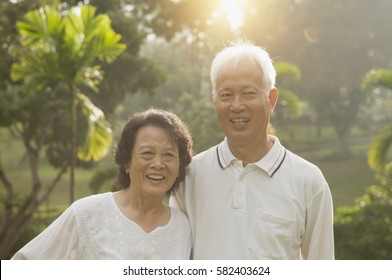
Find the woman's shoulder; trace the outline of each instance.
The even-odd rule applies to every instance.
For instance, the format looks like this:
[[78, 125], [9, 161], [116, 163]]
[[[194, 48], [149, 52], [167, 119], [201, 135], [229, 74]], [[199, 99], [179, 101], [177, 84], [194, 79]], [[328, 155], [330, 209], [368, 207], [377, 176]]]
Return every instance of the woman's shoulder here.
[[76, 222], [83, 232], [88, 232], [90, 233], [102, 231], [101, 224], [109, 225], [110, 222], [113, 221], [114, 209], [113, 205], [114, 201], [112, 193], [108, 192], [109, 193], [105, 193], [88, 196], [80, 199], [74, 202], [71, 206]]
[[107, 193], [103, 193], [91, 195], [80, 199], [76, 201], [72, 204], [72, 209], [81, 211], [79, 210], [85, 211], [91, 208], [94, 212], [95, 211], [106, 205], [108, 205], [113, 199], [113, 194], [110, 192], [105, 192]]

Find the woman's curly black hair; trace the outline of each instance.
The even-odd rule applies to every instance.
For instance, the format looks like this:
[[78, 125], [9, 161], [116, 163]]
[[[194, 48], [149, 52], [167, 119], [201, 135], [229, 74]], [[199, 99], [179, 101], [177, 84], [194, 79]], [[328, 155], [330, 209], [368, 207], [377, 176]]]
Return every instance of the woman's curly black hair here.
[[160, 109], [151, 108], [143, 112], [134, 114], [129, 118], [122, 131], [120, 139], [115, 147], [114, 154], [115, 162], [118, 166], [118, 173], [116, 182], [116, 186], [121, 189], [126, 188], [130, 186], [130, 179], [129, 174], [126, 173], [125, 168], [130, 162], [132, 157], [132, 153], [138, 131], [141, 127], [150, 126], [155, 126], [164, 129], [170, 136], [178, 146], [180, 163], [178, 176], [172, 186], [168, 191], [169, 194], [178, 187], [180, 182], [184, 181], [187, 171], [187, 170], [192, 158], [192, 149], [193, 143], [192, 138], [186, 125], [182, 122], [178, 116], [173, 113]]

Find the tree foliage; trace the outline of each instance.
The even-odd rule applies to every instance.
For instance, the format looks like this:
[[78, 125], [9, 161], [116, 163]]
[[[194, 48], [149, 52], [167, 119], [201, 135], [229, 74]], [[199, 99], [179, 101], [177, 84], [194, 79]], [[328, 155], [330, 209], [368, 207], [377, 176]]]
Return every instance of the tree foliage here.
[[[392, 143], [392, 126], [388, 126], [384, 132], [376, 136], [372, 142], [368, 155], [369, 166], [375, 171], [380, 184], [368, 187], [364, 195], [356, 199], [354, 206], [348, 206], [337, 209], [335, 217], [336, 253], [336, 257], [342, 259], [366, 259], [370, 260], [379, 259], [392, 259], [392, 162], [387, 163], [387, 155]], [[366, 92], [371, 92], [374, 88], [381, 87], [392, 89], [392, 71], [385, 69], [379, 69], [377, 70], [370, 70], [364, 77], [361, 87]]]
[[368, 158], [369, 166], [378, 172], [383, 172], [388, 156], [389, 151], [392, 146], [392, 127], [388, 127], [384, 132], [374, 138], [372, 142], [371, 147], [369, 151]]
[[301, 107], [300, 100], [297, 94], [296, 94], [285, 86], [287, 80], [291, 80], [298, 81], [301, 79], [301, 72], [299, 68], [295, 65], [289, 62], [279, 61], [275, 65], [277, 76], [278, 89], [279, 93], [278, 103], [275, 110], [276, 117], [274, 123], [275, 123], [285, 129], [287, 129], [287, 125], [288, 121], [296, 118], [300, 116], [302, 112]]
[[[88, 160], [101, 158], [109, 150], [111, 139], [111, 130], [102, 113], [80, 90], [81, 85], [94, 89], [103, 78], [100, 63], [113, 61], [126, 47], [118, 43], [121, 37], [110, 28], [110, 21], [107, 15], [96, 15], [94, 7], [86, 5], [67, 10], [60, 10], [58, 6], [45, 6], [29, 12], [17, 24], [21, 37], [21, 48], [14, 50], [18, 57], [11, 70], [11, 77], [16, 81], [20, 81], [20, 86], [13, 93], [17, 106], [11, 106], [17, 115], [7, 125], [12, 125], [23, 141], [31, 173], [31, 190], [19, 198], [15, 186], [16, 182], [11, 181], [2, 165], [0, 165], [0, 178], [5, 188], [6, 199], [1, 214], [0, 237], [0, 257], [4, 258], [8, 255], [17, 239], [23, 232], [35, 211], [48, 198], [62, 176], [72, 163], [64, 156], [64, 152], [73, 155], [77, 142], [72, 136], [68, 144], [62, 136], [66, 130], [72, 135], [76, 130], [75, 114], [80, 110], [86, 121], [86, 138], [80, 143], [87, 142], [79, 151], [79, 157]], [[52, 158], [52, 163], [56, 163], [56, 155], [63, 154], [62, 160], [57, 161], [57, 174], [48, 185], [43, 184], [40, 175], [40, 166], [41, 154], [45, 147]]]
[[[386, 164], [387, 164], [388, 154], [392, 145], [392, 125], [388, 125], [385, 130], [374, 138], [372, 142], [371, 147], [369, 151], [368, 158], [369, 166], [377, 172], [383, 172]], [[365, 76], [362, 83], [362, 88], [366, 91], [370, 91], [375, 88], [382, 87], [387, 89], [392, 90], [392, 71], [387, 69], [371, 69]]]
[[[125, 45], [119, 43], [121, 36], [112, 29], [109, 17], [105, 14], [96, 14], [96, 8], [88, 5], [73, 7], [63, 12], [60, 6], [47, 5], [27, 13], [17, 25], [21, 38], [22, 47], [19, 52], [19, 59], [12, 65], [11, 78], [17, 81], [22, 79], [25, 85], [33, 90], [48, 87], [56, 88], [63, 86], [64, 95], [57, 97], [71, 100], [69, 108], [71, 112], [69, 133], [71, 137], [69, 155], [70, 153], [70, 201], [74, 201], [74, 171], [76, 167], [76, 156], [85, 160], [98, 159], [105, 155], [110, 145], [111, 135], [110, 126], [106, 123], [103, 113], [99, 118], [89, 115], [87, 124], [104, 129], [89, 129], [86, 139], [87, 143], [76, 154], [77, 114], [76, 107], [78, 101], [81, 106], [86, 105], [90, 108], [94, 106], [80, 91], [82, 85], [97, 92], [97, 86], [103, 78], [100, 62], [111, 62], [125, 49]], [[84, 108], [83, 113], [94, 113], [94, 109]], [[97, 142], [92, 139], [99, 139], [104, 140]], [[91, 151], [97, 151], [93, 155]], [[101, 135], [90, 135], [93, 133]], [[86, 146], [92, 148], [87, 150]]]
[[335, 224], [334, 228], [336, 239], [335, 237], [336, 259], [342, 259], [363, 260], [392, 259], [392, 163], [386, 166], [387, 172], [381, 177], [379, 186], [374, 185], [367, 188], [364, 195], [356, 199], [354, 206], [347, 206], [338, 208], [335, 214]]

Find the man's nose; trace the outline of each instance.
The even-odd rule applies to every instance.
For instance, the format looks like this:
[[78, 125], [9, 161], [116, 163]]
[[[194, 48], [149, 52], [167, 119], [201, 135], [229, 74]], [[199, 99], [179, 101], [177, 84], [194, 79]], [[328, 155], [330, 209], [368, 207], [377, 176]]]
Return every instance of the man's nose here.
[[233, 111], [241, 111], [244, 107], [243, 99], [242, 99], [241, 95], [237, 94], [233, 96], [232, 101], [230, 105], [230, 109]]

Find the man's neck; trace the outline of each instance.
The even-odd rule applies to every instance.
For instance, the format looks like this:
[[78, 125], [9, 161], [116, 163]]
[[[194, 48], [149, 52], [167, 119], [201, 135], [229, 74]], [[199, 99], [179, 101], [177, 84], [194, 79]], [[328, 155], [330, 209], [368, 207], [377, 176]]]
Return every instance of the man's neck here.
[[247, 164], [256, 162], [260, 160], [269, 152], [272, 147], [274, 143], [274, 139], [270, 136], [267, 136], [264, 140], [256, 142], [256, 141], [241, 144], [237, 143], [233, 143], [228, 140], [228, 145], [231, 151], [235, 157], [243, 162], [244, 168]]

